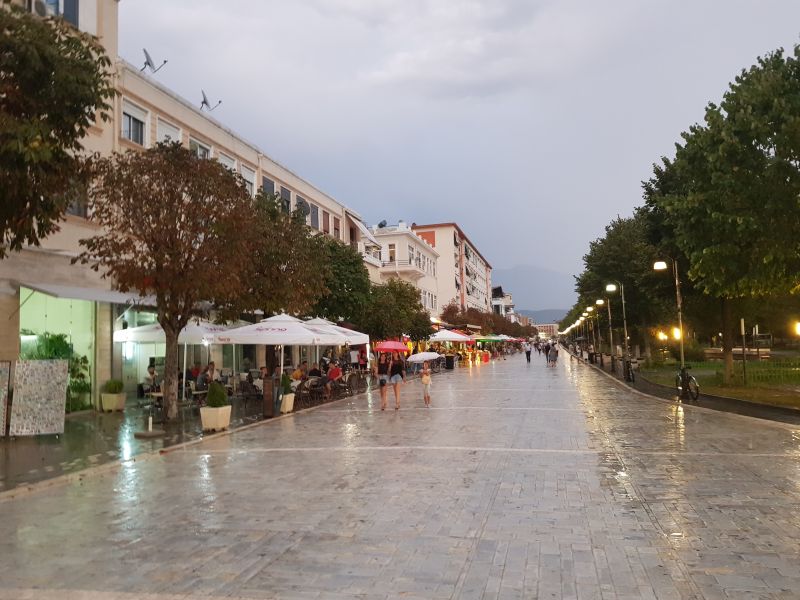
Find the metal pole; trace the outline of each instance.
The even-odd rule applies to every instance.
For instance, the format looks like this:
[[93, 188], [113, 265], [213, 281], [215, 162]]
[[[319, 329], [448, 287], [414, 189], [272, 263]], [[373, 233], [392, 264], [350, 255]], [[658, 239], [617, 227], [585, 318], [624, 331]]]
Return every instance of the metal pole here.
[[743, 383], [746, 387], [747, 384], [746, 365], [746, 341], [745, 326], [745, 322], [744, 318], [740, 318], [740, 328], [742, 339], [742, 349], [743, 371]]
[[609, 342], [610, 356], [612, 357], [614, 356], [613, 339], [612, 318], [611, 315], [611, 307], [610, 298], [606, 297], [606, 302], [608, 311], [609, 327]]
[[626, 315], [626, 307], [624, 291], [624, 285], [620, 282], [621, 298], [622, 302], [624, 334], [624, 350], [626, 359], [629, 355], [628, 346], [628, 335]]
[[672, 258], [676, 289], [676, 295], [678, 312], [679, 330], [680, 336], [679, 340], [680, 352], [681, 368], [685, 368], [684, 345], [684, 335], [682, 323], [682, 299], [680, 291], [680, 284], [678, 272], [677, 261]]

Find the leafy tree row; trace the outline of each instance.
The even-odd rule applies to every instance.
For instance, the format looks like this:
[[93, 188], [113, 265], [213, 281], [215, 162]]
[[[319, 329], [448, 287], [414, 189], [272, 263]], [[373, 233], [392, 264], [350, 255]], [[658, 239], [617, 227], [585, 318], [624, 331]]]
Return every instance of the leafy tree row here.
[[605, 237], [593, 242], [584, 260], [585, 270], [576, 280], [579, 301], [561, 325], [570, 324], [588, 300], [601, 293], [604, 280], [613, 276], [625, 283], [630, 322], [641, 331], [674, 313], [672, 278], [652, 272], [652, 260], [670, 258], [678, 262], [688, 320], [699, 333], [721, 332], [728, 382], [732, 373], [732, 349], [737, 338], [739, 316], [775, 320], [776, 311], [795, 312], [799, 309], [795, 294], [800, 288], [800, 160], [800, 46], [787, 53], [780, 49], [756, 60], [756, 64], [742, 71], [729, 86], [720, 103], [707, 105], [704, 120], [683, 133], [672, 158], [664, 157], [654, 166], [652, 177], [643, 183], [644, 204], [631, 218], [614, 220], [607, 228]]
[[505, 334], [514, 337], [530, 337], [536, 335], [537, 331], [534, 326], [524, 326], [518, 323], [513, 323], [501, 315], [491, 312], [486, 312], [473, 308], [469, 308], [462, 310], [457, 302], [453, 301], [442, 310], [441, 318], [444, 322], [458, 326], [475, 325], [480, 326], [483, 333]]

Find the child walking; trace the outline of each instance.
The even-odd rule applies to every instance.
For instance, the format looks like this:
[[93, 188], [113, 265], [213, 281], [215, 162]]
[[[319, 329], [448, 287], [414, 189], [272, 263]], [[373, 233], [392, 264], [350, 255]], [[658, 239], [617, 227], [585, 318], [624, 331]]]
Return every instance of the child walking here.
[[421, 374], [421, 381], [423, 388], [423, 393], [425, 406], [429, 408], [431, 401], [430, 393], [431, 379], [431, 372], [428, 361], [423, 362], [423, 368]]

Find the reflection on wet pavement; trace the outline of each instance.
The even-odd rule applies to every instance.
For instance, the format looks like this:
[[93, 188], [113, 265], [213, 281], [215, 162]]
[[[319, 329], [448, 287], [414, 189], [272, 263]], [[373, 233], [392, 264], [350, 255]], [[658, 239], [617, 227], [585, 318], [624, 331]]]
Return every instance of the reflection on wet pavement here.
[[555, 369], [514, 356], [508, 360], [437, 375], [432, 386], [433, 408], [424, 409], [418, 381], [405, 386], [403, 410], [380, 412], [376, 395], [353, 398], [171, 452], [145, 462], [128, 463], [114, 473], [39, 491], [0, 503], [0, 600], [22, 597], [36, 586], [34, 598], [92, 599], [267, 598], [800, 598], [797, 550], [800, 539], [800, 434], [788, 426], [660, 402], [629, 392], [587, 366], [568, 359]]
[[[129, 401], [129, 406], [124, 413], [85, 413], [67, 416], [64, 434], [32, 437], [0, 438], [0, 492], [65, 474], [78, 472], [87, 468], [121, 460], [125, 461], [143, 453], [152, 452], [201, 437], [202, 433], [197, 409], [189, 407], [182, 410], [182, 420], [164, 426], [167, 435], [158, 438], [138, 439], [134, 437], [134, 432], [146, 429], [148, 411], [130, 405], [136, 401]], [[246, 406], [234, 404], [231, 423], [233, 428], [259, 420], [261, 411], [260, 403], [251, 402]]]

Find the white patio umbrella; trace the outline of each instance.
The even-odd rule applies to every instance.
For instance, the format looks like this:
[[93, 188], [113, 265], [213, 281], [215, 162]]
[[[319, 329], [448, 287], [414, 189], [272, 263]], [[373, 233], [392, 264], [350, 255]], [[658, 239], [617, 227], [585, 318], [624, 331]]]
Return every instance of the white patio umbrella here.
[[466, 343], [471, 341], [471, 338], [453, 331], [447, 330], [440, 330], [429, 337], [429, 341], [434, 342], [447, 342]]
[[[258, 323], [214, 334], [210, 341], [222, 344], [251, 344], [284, 346], [289, 345], [306, 345], [310, 346], [329, 345], [344, 345], [347, 341], [346, 337], [342, 334], [325, 330], [318, 326], [307, 323], [285, 314], [281, 314], [261, 321]], [[280, 355], [280, 373], [283, 374], [284, 360], [282, 349]]]
[[[183, 372], [186, 373], [187, 363], [187, 344], [194, 344], [209, 343], [214, 334], [228, 331], [241, 325], [242, 321], [235, 324], [221, 325], [202, 319], [191, 319], [184, 329], [179, 333], [178, 343], [184, 345], [184, 357]], [[159, 323], [155, 323], [116, 331], [113, 335], [113, 342], [163, 343], [166, 339], [163, 329]], [[184, 384], [183, 399], [187, 398]], [[235, 353], [234, 355], [234, 372], [235, 370]]]
[[320, 328], [344, 335], [347, 339], [347, 343], [350, 345], [358, 345], [369, 344], [369, 335], [339, 326], [334, 323], [322, 318], [316, 318], [305, 321], [307, 324], [316, 326]]

